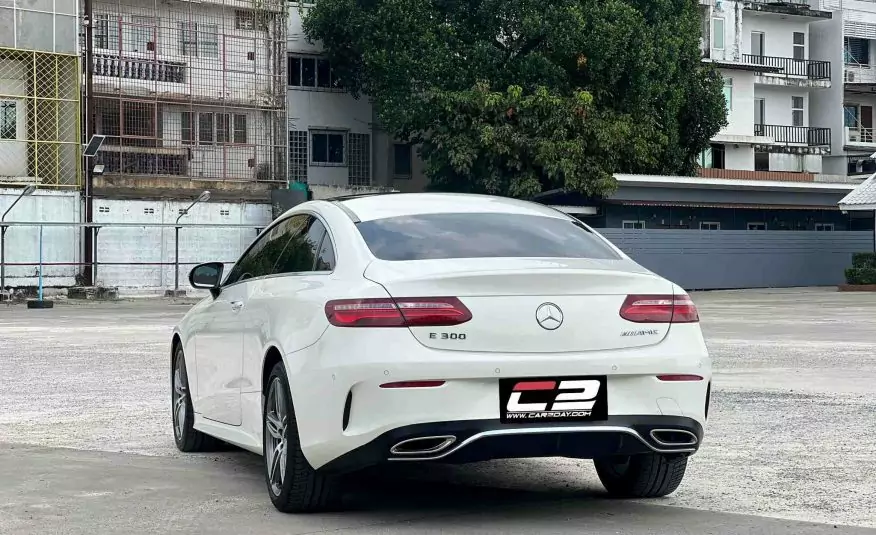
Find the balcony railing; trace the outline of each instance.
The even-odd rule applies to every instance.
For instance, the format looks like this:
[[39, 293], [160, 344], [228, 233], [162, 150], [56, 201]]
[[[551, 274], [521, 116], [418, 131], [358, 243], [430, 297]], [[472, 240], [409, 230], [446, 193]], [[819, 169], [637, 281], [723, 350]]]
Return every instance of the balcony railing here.
[[831, 146], [831, 130], [826, 128], [759, 124], [755, 124], [755, 136], [761, 136], [770, 137], [774, 139], [776, 143], [803, 145], [814, 147], [819, 146]]
[[136, 80], [177, 83], [186, 83], [186, 63], [142, 58], [123, 58], [117, 55], [103, 54], [94, 54], [94, 75]]
[[760, 65], [767, 67], [781, 69], [776, 73], [770, 73], [780, 76], [794, 76], [805, 77], [811, 80], [831, 80], [831, 65], [829, 61], [806, 60], [799, 60], [791, 58], [743, 54], [742, 56], [745, 63]]

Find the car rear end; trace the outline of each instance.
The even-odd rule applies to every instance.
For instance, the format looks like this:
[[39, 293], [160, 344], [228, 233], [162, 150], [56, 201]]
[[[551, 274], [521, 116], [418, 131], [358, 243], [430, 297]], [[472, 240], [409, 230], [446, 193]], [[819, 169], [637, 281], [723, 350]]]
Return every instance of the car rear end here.
[[431, 461], [466, 462], [509, 457], [565, 456], [587, 458], [655, 452], [690, 454], [700, 446], [705, 422], [711, 371], [694, 304], [682, 289], [637, 265], [588, 228], [562, 214], [541, 207], [522, 212], [514, 206], [479, 209], [476, 202], [459, 203], [452, 212], [436, 210], [358, 220], [357, 229], [374, 258], [363, 273], [369, 292], [332, 300], [324, 305], [328, 328], [316, 346], [307, 349], [292, 389], [307, 407], [299, 413], [303, 449], [313, 467], [343, 472], [382, 462]]

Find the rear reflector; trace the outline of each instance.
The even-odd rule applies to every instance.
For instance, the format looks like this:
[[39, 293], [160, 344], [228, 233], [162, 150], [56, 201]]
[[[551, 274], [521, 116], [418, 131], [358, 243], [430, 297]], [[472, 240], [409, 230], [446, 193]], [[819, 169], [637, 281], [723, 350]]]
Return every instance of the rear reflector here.
[[685, 295], [630, 295], [625, 300], [620, 310], [620, 316], [629, 321], [639, 323], [694, 323], [699, 321], [698, 313], [696, 307], [689, 296]]
[[662, 381], [673, 382], [696, 381], [702, 381], [704, 378], [698, 375], [678, 374], [668, 374], [664, 375], [658, 375], [657, 378]]
[[394, 388], [433, 388], [443, 386], [446, 381], [434, 380], [427, 381], [406, 381], [381, 384], [379, 388], [385, 388], [389, 389]]
[[338, 300], [328, 302], [325, 306], [325, 312], [328, 320], [332, 325], [340, 327], [406, 327], [429, 326], [450, 326], [464, 323], [472, 319], [471, 313], [457, 297], [423, 297], [421, 298], [389, 298]]

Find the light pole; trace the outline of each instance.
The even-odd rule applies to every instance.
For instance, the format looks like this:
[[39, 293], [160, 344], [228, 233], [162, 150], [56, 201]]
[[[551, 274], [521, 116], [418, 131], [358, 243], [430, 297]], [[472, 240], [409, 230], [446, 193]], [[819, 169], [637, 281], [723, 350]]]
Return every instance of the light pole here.
[[5, 218], [12, 209], [24, 196], [28, 196], [34, 193], [37, 187], [33, 185], [27, 185], [19, 195], [5, 211], [0, 219], [0, 300], [2, 300], [5, 293], [5, 236], [8, 226], [3, 224]]
[[180, 219], [188, 214], [190, 209], [200, 202], [205, 202], [209, 200], [211, 196], [210, 191], [203, 191], [188, 207], [181, 211], [176, 220], [175, 233], [175, 282], [173, 294], [173, 297], [177, 297], [179, 293], [179, 240], [180, 226], [178, 226]]

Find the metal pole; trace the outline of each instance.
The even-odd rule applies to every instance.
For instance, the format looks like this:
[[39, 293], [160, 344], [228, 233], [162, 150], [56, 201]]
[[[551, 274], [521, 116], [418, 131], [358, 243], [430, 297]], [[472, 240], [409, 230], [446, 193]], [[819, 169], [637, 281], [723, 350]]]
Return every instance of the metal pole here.
[[42, 267], [43, 259], [43, 226], [39, 226], [39, 273], [38, 285], [39, 283], [38, 297], [39, 301], [43, 301], [43, 265]]
[[175, 229], [175, 260], [174, 264], [175, 272], [175, 277], [174, 296], [175, 298], [179, 289], [179, 236], [180, 228], [178, 225]]
[[[85, 68], [85, 84], [84, 107], [83, 113], [85, 130], [84, 140], [90, 140], [94, 133], [93, 106], [93, 72], [94, 68], [93, 55], [93, 0], [84, 0], [83, 6], [85, 42], [84, 58]], [[85, 223], [93, 223], [93, 167], [89, 158], [83, 157], [82, 162], [85, 173], [84, 195], [85, 207]], [[94, 256], [94, 234], [89, 230], [84, 233], [84, 245], [83, 256], [90, 262], [84, 266], [83, 275], [87, 285], [93, 286], [95, 282], [94, 267], [92, 263]]]
[[5, 292], [5, 235], [8, 228], [5, 224], [0, 227], [0, 301], [4, 300]]
[[95, 284], [97, 284], [98, 276], [98, 246], [97, 248], [99, 232], [102, 227], [93, 227], [94, 237], [93, 236], [94, 252], [94, 266], [93, 273]]

